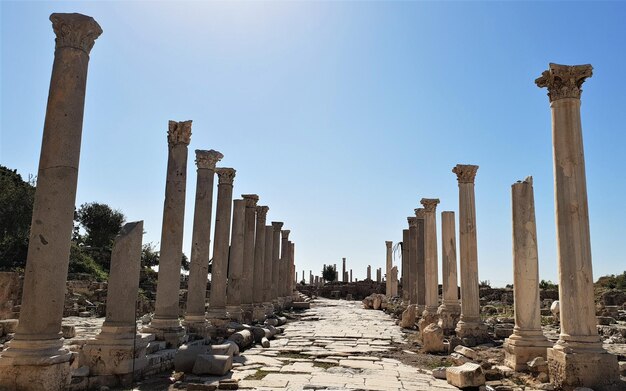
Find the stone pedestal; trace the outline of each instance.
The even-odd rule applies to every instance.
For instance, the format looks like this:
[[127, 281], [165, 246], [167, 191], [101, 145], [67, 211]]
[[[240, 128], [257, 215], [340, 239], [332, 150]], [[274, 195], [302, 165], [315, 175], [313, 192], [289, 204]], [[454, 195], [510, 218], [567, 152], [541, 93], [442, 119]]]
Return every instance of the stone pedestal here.
[[55, 13], [50, 16], [56, 36], [56, 45], [45, 120], [35, 196], [19, 323], [13, 340], [8, 343], [8, 349], [2, 352], [0, 358], [0, 387], [15, 390], [63, 390], [70, 381], [70, 352], [63, 347], [61, 325], [70, 249], [77, 184], [89, 53], [102, 30], [93, 18], [79, 14], [61, 14]]
[[228, 317], [226, 310], [227, 276], [231, 222], [233, 183], [236, 174], [236, 170], [229, 168], [217, 168], [216, 173], [218, 176], [218, 188], [214, 240], [209, 307], [207, 314], [207, 319], [215, 326], [220, 327]]
[[[416, 220], [415, 240], [416, 242], [415, 260], [416, 270], [415, 274], [416, 278], [415, 285], [418, 316], [421, 316], [426, 307], [425, 302], [425, 287], [426, 283], [425, 276], [425, 213], [424, 208], [414, 209]], [[413, 265], [410, 270], [413, 274]]]
[[386, 249], [386, 267], [385, 271], [386, 289], [386, 295], [390, 297], [392, 293], [391, 282], [391, 270], [393, 266], [392, 261], [392, 247], [393, 241], [385, 241]]
[[157, 339], [166, 341], [173, 346], [178, 346], [181, 342], [185, 332], [179, 320], [179, 298], [183, 237], [187, 160], [187, 148], [190, 141], [191, 131], [191, 121], [178, 122], [169, 120], [168, 141], [169, 148], [167, 173], [160, 253], [159, 267], [154, 317], [145, 332], [154, 333]]
[[265, 246], [264, 269], [263, 304], [266, 310], [266, 316], [270, 316], [274, 311], [271, 292], [272, 288], [273, 264], [273, 227], [270, 225], [266, 225], [264, 230], [265, 234]]
[[126, 224], [121, 230], [114, 243], [112, 251], [107, 293], [106, 318], [99, 333], [94, 340], [88, 340], [83, 349], [90, 371], [90, 375], [125, 375], [141, 370], [147, 365], [146, 348], [148, 341], [136, 333], [135, 309], [138, 293], [141, 264], [141, 258], [143, 227], [143, 221]]
[[242, 321], [241, 299], [243, 264], [245, 217], [245, 211], [246, 201], [242, 199], [233, 200], [233, 209], [231, 237], [231, 245], [229, 259], [228, 275], [227, 294], [227, 303], [226, 310], [230, 319], [236, 321]]
[[442, 273], [443, 279], [442, 283], [443, 293], [443, 300], [437, 312], [439, 319], [439, 325], [442, 329], [445, 335], [449, 335], [453, 333], [460, 316], [460, 305], [458, 297], [458, 291], [456, 255], [455, 217], [454, 212], [446, 211], [441, 213], [442, 219]]
[[[438, 298], [438, 263], [437, 246], [436, 223], [436, 207], [440, 199], [428, 199], [424, 198], [420, 201], [424, 207], [424, 216], [425, 258], [425, 307], [420, 324], [421, 325], [426, 321], [432, 323], [437, 322]], [[420, 330], [424, 329], [420, 326]]]
[[205, 321], [206, 291], [208, 276], [208, 269], [212, 214], [212, 205], [214, 181], [214, 172], [216, 163], [224, 157], [221, 153], [213, 150], [196, 150], [197, 180], [191, 254], [185, 320], [185, 324], [195, 329], [197, 323], [204, 325]]
[[479, 166], [473, 165], [464, 165], [458, 164], [451, 171], [457, 175], [459, 190], [459, 219], [460, 253], [461, 293], [461, 314], [460, 319], [455, 330], [458, 337], [465, 339], [465, 346], [477, 344], [488, 339], [487, 328], [480, 318], [478, 263], [476, 226], [476, 218], [474, 188], [474, 180]]
[[255, 249], [256, 213], [257, 204], [259, 197], [255, 194], [243, 194], [242, 196], [246, 203], [245, 219], [244, 242], [244, 259], [242, 277], [242, 302], [241, 306], [242, 310], [243, 322], [250, 323], [253, 319], [253, 296]]
[[586, 180], [580, 111], [581, 87], [586, 78], [592, 75], [592, 65], [570, 66], [552, 64], [535, 83], [540, 87], [547, 87], [551, 104], [554, 164], [559, 283], [560, 320], [561, 334], [553, 349], [547, 350], [551, 381], [566, 388], [578, 385], [598, 389], [619, 379], [617, 359], [603, 350], [596, 326]]
[[272, 222], [273, 232], [272, 266], [272, 284], [271, 289], [272, 303], [276, 311], [280, 311], [282, 309], [281, 305], [281, 301], [279, 299], [280, 292], [279, 288], [280, 274], [280, 257], [281, 235], [281, 230], [284, 222]]
[[541, 325], [538, 264], [538, 255], [532, 178], [528, 177], [525, 181], [512, 184], [513, 253], [514, 285], [514, 303], [515, 325], [513, 334], [505, 340], [504, 346], [505, 354], [505, 365], [517, 371], [527, 370], [527, 362], [537, 357], [542, 357], [546, 360], [547, 348], [552, 346], [542, 332]]
[[265, 251], [265, 226], [267, 213], [269, 209], [267, 206], [257, 206], [256, 215], [255, 250], [254, 255], [252, 294], [252, 302], [254, 307], [253, 314], [253, 319], [260, 322], [264, 321], [266, 316], [265, 313], [266, 309], [263, 305], [264, 299]]

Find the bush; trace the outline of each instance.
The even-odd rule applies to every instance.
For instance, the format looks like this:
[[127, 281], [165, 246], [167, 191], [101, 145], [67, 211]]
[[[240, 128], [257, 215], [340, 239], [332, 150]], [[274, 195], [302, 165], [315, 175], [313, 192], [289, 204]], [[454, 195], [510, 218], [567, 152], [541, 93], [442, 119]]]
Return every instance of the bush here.
[[107, 281], [108, 275], [97, 262], [83, 251], [79, 246], [72, 242], [70, 250], [70, 256], [68, 272], [71, 273], [86, 273], [95, 277], [99, 281]]

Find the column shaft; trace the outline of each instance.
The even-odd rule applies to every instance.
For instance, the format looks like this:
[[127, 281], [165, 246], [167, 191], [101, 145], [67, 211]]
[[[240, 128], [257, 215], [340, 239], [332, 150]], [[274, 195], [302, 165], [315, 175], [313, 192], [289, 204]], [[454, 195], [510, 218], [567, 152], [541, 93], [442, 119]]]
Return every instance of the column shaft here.
[[[272, 287], [273, 265], [273, 229], [271, 225], [266, 225], [264, 230], [265, 234], [265, 246], [264, 269], [264, 287], [263, 300], [269, 308], [271, 304], [272, 299], [271, 292]], [[268, 314], [272, 312], [271, 306], [268, 310]]]
[[237, 199], [233, 201], [232, 225], [231, 244], [229, 258], [227, 293], [227, 311], [230, 318], [234, 320], [241, 320], [241, 302], [242, 280], [244, 253], [244, 240], [245, 218], [245, 211], [246, 201], [242, 199]]
[[392, 293], [391, 270], [393, 266], [392, 261], [392, 247], [393, 241], [386, 241], [386, 278], [385, 276], [386, 284], [386, 295], [390, 297]]
[[455, 212], [445, 211], [441, 213], [442, 223], [441, 222], [442, 237], [442, 284], [443, 292], [442, 303], [438, 309], [439, 321], [439, 326], [443, 329], [445, 334], [451, 334], [455, 329], [460, 313], [460, 308], [458, 296], [457, 266], [456, 247], [455, 222]]
[[402, 232], [403, 236], [402, 243], [402, 249], [401, 253], [402, 259], [401, 267], [402, 267], [401, 274], [402, 294], [402, 300], [408, 303], [410, 302], [410, 288], [412, 284], [409, 277], [409, 229], [404, 229]]
[[280, 257], [281, 235], [282, 222], [272, 222], [273, 232], [273, 239], [272, 262], [272, 289], [271, 291], [272, 297], [275, 307], [278, 307], [280, 303], [279, 303], [278, 299], [281, 293], [279, 288], [280, 274]]
[[264, 299], [263, 295], [264, 277], [265, 272], [264, 268], [265, 248], [265, 230], [266, 216], [269, 208], [266, 206], [257, 206], [257, 214], [255, 240], [254, 267], [253, 282], [253, 303], [261, 305]]
[[423, 208], [417, 208], [415, 211], [417, 220], [416, 221], [416, 228], [415, 232], [416, 242], [415, 260], [416, 268], [416, 276], [417, 308], [418, 314], [421, 314], [424, 310], [426, 306], [425, 295], [426, 286], [425, 259], [425, 216]]
[[244, 319], [249, 322], [252, 315], [246, 312], [251, 311], [251, 307], [253, 300], [253, 295], [255, 252], [256, 211], [258, 196], [254, 194], [246, 194], [241, 196], [246, 200], [244, 242], [244, 263], [242, 277], [242, 301], [244, 313]]
[[407, 242], [408, 246], [408, 254], [409, 284], [408, 288], [410, 304], [418, 305], [418, 265], [417, 260], [418, 254], [417, 231], [417, 217], [408, 217], [409, 229], [408, 235], [409, 237]]

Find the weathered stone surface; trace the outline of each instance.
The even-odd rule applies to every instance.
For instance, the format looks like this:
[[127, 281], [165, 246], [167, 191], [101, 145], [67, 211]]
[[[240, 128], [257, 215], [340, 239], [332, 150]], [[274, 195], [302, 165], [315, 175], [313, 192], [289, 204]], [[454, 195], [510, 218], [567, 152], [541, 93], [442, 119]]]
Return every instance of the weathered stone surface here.
[[415, 323], [417, 312], [417, 306], [413, 304], [408, 306], [406, 310], [402, 313], [402, 317], [401, 319], [400, 326], [404, 328], [411, 328], [415, 327]]
[[215, 375], [220, 376], [226, 374], [232, 368], [233, 358], [232, 356], [204, 354], [197, 356], [195, 363], [191, 372], [196, 375]]
[[174, 367], [177, 372], [191, 373], [194, 367], [196, 360], [199, 355], [204, 354], [211, 351], [210, 346], [206, 345], [183, 345], [178, 348], [174, 357]]
[[238, 345], [240, 349], [244, 349], [249, 346], [254, 342], [254, 338], [252, 332], [248, 330], [242, 330], [232, 334], [229, 338], [229, 340], [234, 342]]
[[443, 342], [443, 330], [436, 323], [432, 323], [425, 328], [422, 333], [422, 348], [424, 352], [429, 353], [443, 352], [445, 350]]
[[455, 367], [450, 367], [446, 369], [446, 376], [447, 382], [459, 388], [474, 387], [478, 387], [485, 384], [485, 377], [481, 366], [473, 363], [466, 363], [461, 366]]
[[476, 360], [478, 357], [478, 355], [476, 351], [470, 348], [460, 345], [459, 345], [454, 348], [454, 352], [456, 352], [472, 360]]

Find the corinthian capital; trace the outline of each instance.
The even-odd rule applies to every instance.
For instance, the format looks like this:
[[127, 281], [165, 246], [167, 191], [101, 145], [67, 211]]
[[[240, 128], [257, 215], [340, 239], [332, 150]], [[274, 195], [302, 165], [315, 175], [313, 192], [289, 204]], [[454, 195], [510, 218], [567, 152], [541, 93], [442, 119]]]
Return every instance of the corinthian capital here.
[[189, 145], [190, 141], [192, 120], [178, 122], [170, 120], [168, 128], [168, 143], [170, 147], [172, 147], [178, 144], [182, 144]]
[[457, 175], [457, 179], [459, 183], [474, 183], [475, 177], [479, 166], [475, 165], [469, 165], [457, 164], [451, 171]]
[[269, 207], [267, 206], [257, 206], [256, 208], [257, 216], [257, 220], [259, 220], [261, 221], [264, 226], [267, 214], [269, 210]]
[[224, 157], [222, 153], [214, 150], [195, 150], [196, 156], [196, 164], [199, 169], [206, 169], [215, 170], [216, 164], [219, 161]]
[[582, 91], [581, 87], [587, 77], [591, 77], [593, 68], [590, 64], [570, 66], [550, 63], [549, 69], [543, 72], [541, 76], [534, 81], [539, 88], [547, 87], [548, 91], [548, 95], [550, 102], [560, 99], [567, 98], [573, 98], [580, 99]]
[[288, 239], [290, 232], [290, 230], [282, 230], [281, 232], [283, 240], [284, 239]]
[[416, 208], [415, 210], [414, 208], [415, 215], [417, 220], [422, 219], [422, 221], [425, 217], [425, 209], [423, 208]]
[[407, 220], [410, 228], [416, 228], [417, 226], [417, 217], [413, 216], [409, 217], [407, 217]]
[[255, 208], [257, 207], [257, 203], [259, 199], [259, 196], [255, 194], [242, 194], [242, 198], [246, 201], [246, 208]]
[[282, 222], [272, 222], [271, 224], [275, 232], [281, 230], [284, 223]]
[[432, 199], [422, 198], [420, 202], [424, 207], [424, 212], [427, 213], [435, 212], [437, 204], [439, 204], [441, 200], [437, 199]]
[[236, 174], [236, 170], [232, 168], [216, 168], [215, 172], [217, 173], [218, 177], [218, 184], [220, 185], [225, 184], [232, 185]]
[[84, 51], [88, 56], [94, 44], [96, 39], [101, 35], [103, 31], [98, 23], [91, 17], [76, 13], [54, 13], [49, 16], [52, 23], [53, 30], [56, 36], [56, 48], [70, 47]]

